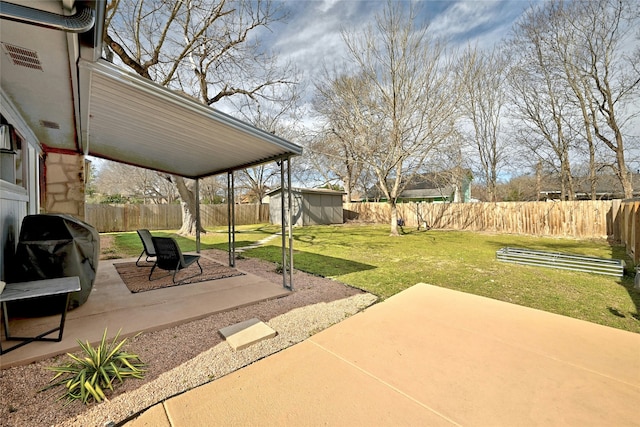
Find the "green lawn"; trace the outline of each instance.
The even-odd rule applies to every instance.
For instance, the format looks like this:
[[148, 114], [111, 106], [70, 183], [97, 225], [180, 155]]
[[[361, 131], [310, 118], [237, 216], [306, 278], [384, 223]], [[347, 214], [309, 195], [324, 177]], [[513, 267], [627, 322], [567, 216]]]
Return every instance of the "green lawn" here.
[[[546, 238], [451, 231], [409, 231], [401, 237], [389, 237], [388, 226], [347, 225], [294, 228], [294, 268], [334, 279], [385, 298], [421, 282], [475, 294], [640, 333], [640, 292], [633, 290], [633, 277], [630, 272], [621, 279], [608, 276], [546, 268], [524, 266], [496, 261], [495, 250], [508, 246], [564, 252], [627, 260], [623, 246], [611, 246], [604, 241]], [[278, 226], [239, 226], [236, 238], [237, 246], [246, 246], [279, 230]], [[281, 258], [280, 239], [275, 239], [265, 246], [245, 252], [245, 256], [256, 257], [276, 262]], [[226, 227], [202, 236], [202, 248], [227, 249]], [[126, 245], [133, 256], [140, 254], [141, 246], [136, 233], [115, 234], [117, 246]], [[179, 241], [184, 250], [194, 250], [195, 240], [180, 237]], [[159, 235], [172, 233], [153, 232]]]
[[[110, 236], [114, 238], [113, 246], [108, 248], [102, 248], [102, 258], [114, 258], [138, 256], [142, 250], [142, 244], [137, 233], [133, 232], [109, 233], [102, 233], [103, 236]], [[279, 226], [263, 225], [237, 226], [235, 236], [237, 248], [247, 246], [254, 243], [279, 231]], [[227, 250], [228, 246], [228, 236], [226, 226], [208, 230], [207, 233], [201, 234], [201, 250], [216, 248], [215, 249]], [[176, 234], [178, 230], [153, 230], [151, 234], [155, 236], [174, 237], [184, 252], [192, 251], [196, 251], [196, 245], [195, 238], [184, 237]]]

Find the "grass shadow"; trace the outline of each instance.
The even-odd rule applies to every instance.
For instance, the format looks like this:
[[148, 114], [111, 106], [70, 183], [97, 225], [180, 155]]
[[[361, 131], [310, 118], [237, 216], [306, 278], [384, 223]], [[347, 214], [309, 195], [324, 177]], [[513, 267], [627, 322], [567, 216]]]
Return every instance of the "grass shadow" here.
[[636, 311], [635, 313], [629, 313], [629, 315], [638, 321], [640, 321], [640, 290], [634, 289], [634, 283], [635, 271], [632, 276], [627, 272], [619, 282], [626, 290], [635, 307]]
[[[323, 277], [333, 277], [338, 276], [375, 269], [376, 266], [335, 257], [297, 250], [294, 250], [294, 268], [308, 273]], [[280, 263], [282, 258], [282, 252], [281, 247], [267, 246], [248, 250], [245, 252], [246, 256], [258, 258], [277, 263]]]

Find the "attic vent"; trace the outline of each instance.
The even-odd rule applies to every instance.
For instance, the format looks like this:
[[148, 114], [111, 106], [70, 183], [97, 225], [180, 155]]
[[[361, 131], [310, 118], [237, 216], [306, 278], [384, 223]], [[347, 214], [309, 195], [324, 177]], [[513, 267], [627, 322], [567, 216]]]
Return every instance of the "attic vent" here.
[[40, 123], [42, 127], [53, 129], [60, 129], [60, 125], [58, 123], [50, 121], [42, 120], [41, 119]]
[[17, 46], [5, 43], [1, 43], [5, 52], [11, 59], [14, 65], [22, 66], [27, 68], [39, 70], [43, 71], [41, 64], [38, 58], [37, 52]]

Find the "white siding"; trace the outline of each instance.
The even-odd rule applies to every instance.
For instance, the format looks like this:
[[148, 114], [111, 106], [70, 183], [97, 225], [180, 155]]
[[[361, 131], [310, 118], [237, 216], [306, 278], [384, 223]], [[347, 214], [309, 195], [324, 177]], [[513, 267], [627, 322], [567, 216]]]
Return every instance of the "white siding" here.
[[0, 180], [0, 241], [1, 245], [0, 256], [0, 277], [3, 281], [6, 276], [6, 268], [9, 268], [10, 260], [14, 253], [18, 238], [22, 219], [29, 214], [35, 214], [39, 212], [39, 160], [40, 148], [33, 132], [29, 129], [20, 115], [6, 96], [2, 90], [0, 96], [0, 113], [13, 126], [22, 139], [22, 166], [23, 172], [20, 178], [22, 185], [17, 185], [13, 182]]

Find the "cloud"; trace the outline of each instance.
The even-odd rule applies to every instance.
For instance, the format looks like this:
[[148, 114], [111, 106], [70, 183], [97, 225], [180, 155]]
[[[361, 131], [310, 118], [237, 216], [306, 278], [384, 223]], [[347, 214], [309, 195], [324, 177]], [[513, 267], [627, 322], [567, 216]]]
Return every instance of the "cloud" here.
[[515, 21], [529, 6], [528, 2], [517, 0], [485, 0], [483, 1], [462, 1], [452, 2], [448, 8], [433, 18], [430, 28], [436, 35], [447, 38], [456, 44], [473, 44], [477, 42], [480, 46], [488, 47], [498, 42], [505, 37]]
[[[314, 1], [289, 1], [282, 4], [290, 13], [289, 22], [275, 25], [272, 30], [272, 46], [282, 56], [294, 62], [312, 76], [325, 62], [330, 65], [341, 62], [345, 56], [346, 50], [340, 33], [344, 29], [353, 32], [361, 31], [368, 25], [374, 22], [375, 15], [386, 7], [386, 2], [379, 0], [318, 0]], [[507, 34], [513, 23], [531, 3], [521, 0], [479, 0], [474, 1], [426, 1], [417, 3], [423, 19], [431, 23], [430, 30], [436, 36], [447, 38], [456, 44], [464, 45], [477, 42], [480, 46], [487, 47], [498, 42]]]
[[277, 27], [278, 35], [274, 43], [273, 48], [308, 72], [312, 74], [319, 70], [324, 63], [340, 62], [345, 53], [345, 49], [341, 34], [343, 29], [361, 25], [371, 19], [380, 2], [332, 0], [310, 1], [290, 2], [286, 3], [290, 12], [289, 23]]
[[[289, 61], [302, 71], [307, 82], [314, 82], [325, 65], [330, 68], [341, 65], [347, 58], [347, 52], [341, 34], [342, 30], [358, 33], [374, 22], [375, 16], [386, 7], [386, 0], [297, 0], [285, 1], [281, 4], [288, 12], [289, 16], [287, 23], [277, 23], [273, 25], [267, 39], [263, 39], [279, 56], [282, 61]], [[456, 45], [477, 44], [481, 47], [488, 47], [498, 42], [507, 34], [513, 23], [529, 5], [529, 1], [519, 0], [486, 0], [464, 1], [420, 1], [416, 2], [422, 21], [430, 23], [430, 30], [434, 36], [447, 38]], [[307, 84], [307, 90], [312, 90], [312, 84]]]

